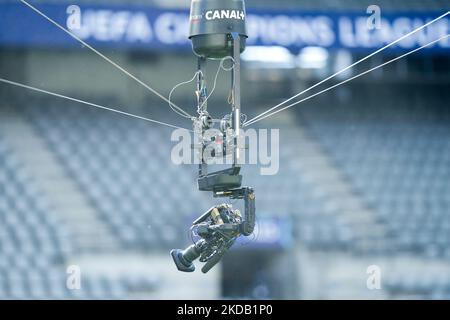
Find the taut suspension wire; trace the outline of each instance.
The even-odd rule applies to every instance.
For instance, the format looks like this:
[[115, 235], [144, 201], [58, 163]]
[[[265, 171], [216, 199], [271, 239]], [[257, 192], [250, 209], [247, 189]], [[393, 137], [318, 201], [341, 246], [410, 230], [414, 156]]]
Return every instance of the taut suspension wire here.
[[284, 101], [262, 113], [254, 117], [247, 121], [244, 125], [252, 123], [256, 120], [291, 101], [296, 98], [308, 92], [322, 84], [341, 74], [359, 64], [399, 42], [403, 40], [413, 34], [427, 27], [437, 21], [445, 17], [450, 14], [450, 11], [447, 12], [420, 27], [417, 28], [394, 41], [379, 49], [365, 57], [337, 72], [308, 88], [288, 99]]
[[91, 106], [97, 108], [113, 112], [124, 115], [130, 117], [142, 120], [169, 127], [176, 129], [182, 129], [192, 131], [187, 129], [173, 125], [160, 121], [149, 118], [147, 118], [122, 111], [97, 104], [89, 102], [79, 99], [52, 92], [42, 89], [34, 87], [13, 81], [2, 78], [0, 78], [0, 82], [18, 87], [19, 87], [46, 94], [79, 103]]
[[49, 17], [31, 4], [24, 0], [19, 0], [24, 4], [37, 13], [53, 24], [66, 33], [89, 49], [96, 54], [119, 70], [126, 75], [150, 91], [166, 102], [167, 102], [181, 113], [190, 118], [191, 117], [188, 113], [178, 106], [173, 103], [170, 103], [168, 99], [151, 87], [138, 78], [109, 58], [90, 45], [84, 41], [79, 37]]
[[402, 55], [370, 69], [350, 78], [336, 84], [319, 92], [309, 96], [301, 100], [267, 114], [257, 119], [247, 121], [243, 126], [248, 126], [262, 120], [267, 118], [287, 109], [306, 101], [317, 96], [351, 81], [360, 77], [373, 71], [389, 64], [405, 57], [427, 47], [432, 45], [449, 37], [450, 37], [450, 34], [446, 34], [448, 35], [443, 36], [438, 39], [428, 43], [420, 47], [410, 51]]

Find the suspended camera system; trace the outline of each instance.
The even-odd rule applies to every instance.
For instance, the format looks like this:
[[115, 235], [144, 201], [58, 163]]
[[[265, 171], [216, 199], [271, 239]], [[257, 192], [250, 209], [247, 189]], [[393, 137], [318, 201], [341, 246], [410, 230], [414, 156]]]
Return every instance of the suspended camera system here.
[[[196, 220], [191, 227], [194, 243], [185, 250], [175, 249], [170, 252], [179, 271], [192, 272], [196, 269], [192, 261], [197, 259], [205, 263], [201, 270], [204, 274], [217, 264], [226, 252], [241, 235], [248, 236], [252, 234], [255, 226], [255, 195], [253, 189], [249, 187], [242, 187], [242, 176], [240, 170], [241, 147], [239, 141], [243, 124], [241, 110], [240, 87], [240, 54], [244, 51], [247, 37], [245, 18], [245, 5], [243, 0], [193, 0], [191, 4], [189, 37], [192, 42], [193, 51], [198, 57], [197, 88], [196, 92], [198, 117], [194, 119], [194, 131], [199, 138], [196, 146], [200, 159], [198, 178], [198, 187], [200, 191], [212, 192], [215, 198], [221, 197], [244, 200], [244, 216], [230, 204], [222, 204], [212, 207]], [[207, 110], [208, 93], [204, 70], [208, 59], [222, 59], [222, 63], [228, 57], [233, 63], [231, 70], [231, 93], [229, 101], [231, 105], [231, 113], [225, 115], [219, 123], [219, 129], [214, 127], [217, 122], [213, 121]], [[222, 145], [222, 155], [225, 159], [228, 155], [232, 155], [232, 164], [230, 168], [209, 173], [207, 161], [204, 157], [205, 151], [211, 143], [218, 143]], [[220, 130], [221, 138], [211, 136], [205, 132], [213, 128]]]
[[[448, 34], [356, 75], [283, 107], [287, 103], [330, 80], [423, 29], [449, 15], [450, 10], [399, 38], [279, 104], [249, 120], [242, 121], [240, 97], [240, 54], [244, 51], [247, 37], [245, 21], [246, 17], [244, 0], [191, 0], [190, 35], [194, 53], [198, 56], [197, 89], [198, 117], [193, 118], [185, 111], [170, 101], [154, 89], [97, 50], [25, 0], [19, 1], [79, 42], [123, 73], [168, 103], [177, 113], [194, 121], [194, 132], [199, 136], [198, 145], [200, 159], [198, 185], [200, 191], [213, 192], [213, 197], [227, 197], [231, 199], [243, 199], [245, 204], [244, 217], [229, 204], [222, 204], [212, 207], [196, 220], [190, 229], [195, 243], [185, 250], [173, 249], [171, 254], [179, 271], [191, 272], [195, 270], [193, 261], [197, 259], [206, 263], [201, 270], [205, 273], [217, 264], [240, 235], [248, 236], [252, 234], [255, 226], [255, 196], [252, 188], [242, 186], [242, 177], [240, 173], [240, 144], [241, 128], [251, 125], [360, 77], [435, 44], [450, 37]], [[233, 61], [231, 88], [231, 112], [219, 120], [221, 136], [210, 137], [207, 133], [217, 122], [210, 117], [207, 110], [207, 89], [204, 71], [207, 59], [222, 59], [220, 67], [224, 69], [223, 62], [228, 58]], [[10, 80], [0, 77], [0, 82], [6, 84], [68, 100], [142, 120], [177, 129], [181, 127], [82, 100]], [[221, 143], [223, 157], [232, 154], [232, 166], [224, 170], [208, 173], [208, 163], [202, 158], [210, 143]], [[221, 138], [220, 142], [214, 138]]]

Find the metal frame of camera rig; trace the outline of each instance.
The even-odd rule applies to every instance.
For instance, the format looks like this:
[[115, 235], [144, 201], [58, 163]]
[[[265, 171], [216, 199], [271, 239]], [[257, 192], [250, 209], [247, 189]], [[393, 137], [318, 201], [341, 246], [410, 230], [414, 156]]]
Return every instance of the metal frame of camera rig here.
[[232, 103], [232, 112], [224, 117], [220, 122], [220, 130], [222, 134], [222, 145], [224, 158], [230, 153], [228, 140], [231, 140], [233, 161], [230, 168], [209, 173], [208, 165], [203, 157], [204, 151], [212, 139], [205, 139], [205, 131], [211, 129], [214, 124], [207, 111], [207, 96], [206, 83], [203, 70], [206, 64], [206, 57], [199, 56], [198, 60], [197, 97], [199, 116], [194, 121], [194, 129], [199, 134], [200, 140], [198, 145], [201, 159], [198, 170], [198, 187], [200, 191], [212, 192], [215, 198], [224, 197], [244, 200], [244, 217], [242, 218], [240, 212], [229, 204], [223, 204], [212, 207], [192, 223], [191, 231], [199, 240], [184, 250], [175, 249], [170, 252], [178, 270], [185, 272], [193, 272], [195, 268], [193, 261], [197, 259], [206, 264], [202, 267], [202, 272], [205, 273], [215, 266], [240, 235], [248, 236], [253, 233], [255, 225], [255, 195], [253, 189], [249, 187], [242, 187], [242, 175], [240, 175], [240, 158], [241, 154], [240, 137], [242, 125], [240, 91], [240, 73], [241, 35], [237, 33], [229, 33], [226, 38], [231, 42], [233, 63], [231, 87]]

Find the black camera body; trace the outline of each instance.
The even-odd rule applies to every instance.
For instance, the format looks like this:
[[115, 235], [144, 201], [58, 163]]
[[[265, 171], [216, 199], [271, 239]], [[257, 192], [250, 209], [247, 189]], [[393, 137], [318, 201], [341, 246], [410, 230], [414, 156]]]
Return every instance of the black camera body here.
[[191, 228], [192, 238], [197, 237], [199, 240], [183, 251], [178, 249], [170, 251], [178, 270], [191, 273], [195, 268], [193, 261], [197, 259], [206, 264], [202, 268], [202, 272], [205, 273], [218, 263], [227, 250], [233, 245], [240, 233], [242, 218], [239, 210], [233, 209], [231, 205], [226, 204], [222, 204], [211, 208], [196, 220]]

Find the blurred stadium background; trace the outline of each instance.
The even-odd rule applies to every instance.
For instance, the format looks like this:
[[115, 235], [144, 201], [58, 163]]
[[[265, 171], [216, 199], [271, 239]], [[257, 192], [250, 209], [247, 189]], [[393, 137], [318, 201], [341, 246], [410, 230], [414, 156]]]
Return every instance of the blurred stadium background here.
[[[427, 49], [255, 125], [259, 128], [280, 128], [280, 172], [274, 176], [260, 176], [257, 166], [245, 166], [244, 183], [256, 189], [259, 232], [254, 237], [235, 246], [220, 265], [208, 274], [177, 272], [168, 251], [189, 244], [187, 230], [191, 220], [216, 202], [196, 189], [196, 166], [175, 166], [170, 160], [172, 130], [4, 84], [0, 84], [0, 299], [214, 299], [221, 298], [304, 299], [360, 298], [365, 299], [450, 299], [450, 41], [439, 46]], [[381, 1], [349, 0], [246, 0], [247, 12], [254, 15], [250, 33], [259, 31], [258, 38], [243, 58], [243, 105], [248, 116], [254, 116], [382, 46], [367, 47], [355, 24], [348, 31], [347, 46], [321, 43], [320, 18], [343, 17], [344, 23], [356, 16], [366, 17], [367, 6], [377, 3], [383, 12], [418, 25], [450, 9], [448, 0]], [[171, 112], [167, 105], [19, 2], [1, 0], [0, 5], [0, 77], [183, 126], [191, 126]], [[192, 77], [196, 67], [180, 16], [189, 9], [189, 0], [54, 1], [31, 2], [58, 21], [65, 24], [67, 5], [76, 4], [93, 15], [86, 18], [85, 40], [166, 96], [173, 86]], [[170, 11], [151, 32], [158, 41], [132, 41], [131, 35], [150, 35], [138, 21], [128, 35], [110, 18], [113, 11], [146, 12], [153, 20]], [[407, 43], [389, 50], [341, 76], [341, 80], [395, 57], [417, 43]], [[214, 114], [226, 113], [226, 80], [224, 74], [209, 106]], [[436, 27], [413, 38], [422, 44], [449, 33], [450, 19], [445, 17]], [[380, 266], [382, 290], [368, 290], [366, 283], [369, 265]], [[182, 87], [175, 94], [176, 103], [194, 110], [193, 86]], [[81, 290], [67, 290], [67, 266], [81, 267]], [[284, 28], [279, 16], [303, 17], [304, 30]], [[102, 9], [113, 10], [102, 18], [92, 13]], [[393, 25], [392, 34], [405, 32], [400, 23]], [[276, 19], [265, 26], [255, 18]], [[210, 79], [218, 65], [210, 62]]]

